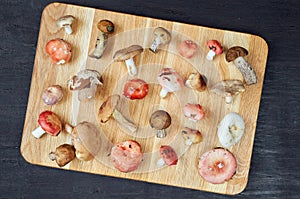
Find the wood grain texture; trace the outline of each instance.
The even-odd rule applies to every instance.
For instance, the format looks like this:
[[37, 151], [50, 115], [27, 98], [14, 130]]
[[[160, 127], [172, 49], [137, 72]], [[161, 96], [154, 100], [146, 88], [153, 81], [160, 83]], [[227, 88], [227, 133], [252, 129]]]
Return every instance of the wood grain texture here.
[[[268, 49], [266, 42], [260, 37], [248, 34], [221, 30], [124, 14], [120, 13], [57, 3], [47, 5], [42, 15], [35, 61], [21, 146], [21, 152], [26, 161], [35, 164], [55, 167], [59, 167], [48, 158], [48, 154], [61, 144], [68, 142], [68, 135], [63, 131], [58, 137], [44, 136], [37, 140], [30, 134], [37, 126], [37, 117], [41, 111], [50, 110], [59, 115], [63, 122], [75, 125], [83, 121], [88, 121], [100, 128], [102, 144], [100, 152], [93, 161], [83, 162], [76, 159], [63, 168], [79, 171], [170, 185], [232, 195], [239, 193], [246, 187], [250, 165], [258, 112], [266, 64]], [[157, 83], [156, 76], [163, 67], [172, 67], [186, 79], [190, 73], [197, 71], [206, 76], [209, 88], [219, 81], [226, 79], [239, 79], [243, 81], [243, 77], [234, 65], [225, 61], [225, 54], [218, 56], [212, 62], [205, 59], [207, 53], [206, 42], [211, 39], [218, 39], [226, 49], [232, 46], [242, 46], [249, 50], [249, 54], [246, 58], [256, 72], [258, 79], [258, 84], [246, 86], [246, 92], [236, 97], [233, 104], [227, 106], [224, 99], [209, 92], [198, 93], [186, 88], [181, 91], [168, 95], [164, 100], [159, 97], [160, 87]], [[228, 112], [238, 112], [244, 119], [246, 126], [245, 132], [241, 142], [228, 149], [237, 157], [238, 169], [232, 180], [220, 185], [215, 185], [205, 182], [198, 173], [198, 161], [201, 155], [208, 150], [220, 146], [217, 136], [217, 125]], [[137, 77], [144, 80], [150, 84], [150, 92], [145, 99], [137, 101], [122, 100], [122, 111], [139, 125], [139, 130], [133, 135], [120, 128], [113, 119], [105, 125], [101, 125], [96, 117], [99, 107], [109, 95], [116, 93], [122, 95], [125, 82], [129, 79], [124, 63], [112, 61], [113, 53], [132, 44], [138, 44], [144, 47], [144, 52], [134, 60], [139, 68]], [[143, 162], [135, 172], [127, 173], [122, 173], [113, 168], [108, 155], [112, 146], [117, 143], [129, 139], [135, 139], [141, 144], [144, 154]], [[73, 75], [86, 68], [96, 70], [101, 73], [104, 83], [98, 90], [95, 99], [81, 102], [77, 99], [76, 93], [68, 91], [66, 84]], [[61, 38], [69, 42], [74, 49], [72, 59], [69, 63], [59, 66], [53, 63], [45, 51], [46, 42], [55, 38]], [[114, 22], [116, 31], [109, 39], [108, 46], [102, 58], [98, 60], [89, 57], [88, 54], [94, 49], [96, 38], [99, 32], [96, 26], [98, 21], [105, 18]], [[151, 113], [158, 109], [163, 109], [170, 113], [172, 120], [172, 125], [168, 130], [168, 136], [163, 139], [157, 139], [148, 123]], [[44, 89], [55, 84], [63, 85], [66, 95], [65, 99], [60, 103], [51, 107], [44, 105], [40, 97]], [[166, 27], [172, 34], [172, 39], [170, 44], [162, 48], [158, 53], [154, 54], [148, 50], [153, 39], [153, 29], [159, 26]], [[176, 150], [180, 157], [177, 166], [158, 168], [156, 163], [159, 158], [159, 149], [160, 145], [170, 145]], [[200, 103], [206, 111], [205, 119], [197, 123], [193, 123], [183, 116], [181, 109], [187, 103]], [[202, 132], [204, 139], [202, 143], [188, 147], [184, 144], [184, 140], [180, 134], [180, 130], [186, 126], [197, 129]], [[196, 42], [199, 48], [196, 56], [189, 60], [181, 57], [177, 52], [178, 43], [189, 38]], [[56, 27], [56, 20], [63, 15], [74, 15], [77, 19], [73, 35], [67, 35]]]

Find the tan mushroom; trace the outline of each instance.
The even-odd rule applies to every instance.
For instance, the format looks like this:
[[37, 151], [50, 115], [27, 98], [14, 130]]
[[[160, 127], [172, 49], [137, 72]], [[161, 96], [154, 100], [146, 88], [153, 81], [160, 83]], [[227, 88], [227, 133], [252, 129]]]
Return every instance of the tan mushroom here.
[[65, 32], [68, 34], [72, 34], [73, 31], [71, 26], [75, 19], [75, 17], [71, 15], [67, 15], [65, 16], [64, 16], [60, 18], [57, 20], [57, 24], [58, 28], [64, 28]]
[[225, 80], [219, 82], [212, 87], [210, 91], [219, 95], [226, 98], [225, 99], [227, 104], [231, 104], [233, 101], [233, 97], [245, 91], [245, 88], [241, 80]]
[[199, 73], [191, 73], [185, 83], [186, 87], [196, 90], [200, 92], [201, 92], [205, 91], [207, 87], [206, 82], [206, 78]]
[[201, 135], [200, 131], [186, 127], [184, 127], [181, 131], [182, 135], [185, 140], [185, 144], [188, 145], [199, 143], [203, 140], [202, 133]]
[[159, 28], [155, 28], [153, 33], [155, 37], [155, 38], [150, 47], [150, 51], [155, 52], [153, 53], [157, 53], [157, 49], [160, 45], [164, 45], [170, 43], [171, 39], [171, 34], [166, 29], [162, 27], [157, 27]]
[[151, 127], [155, 129], [156, 129], [156, 137], [158, 138], [162, 138], [166, 137], [167, 134], [165, 129], [167, 129], [171, 124], [171, 117], [168, 112], [161, 110], [157, 110], [159, 111], [155, 111], [151, 116], [149, 122]]
[[55, 152], [51, 152], [49, 155], [50, 160], [54, 161], [55, 160], [59, 167], [63, 167], [64, 166], [70, 162], [75, 159], [75, 149], [73, 145], [65, 144], [63, 144], [56, 148]]

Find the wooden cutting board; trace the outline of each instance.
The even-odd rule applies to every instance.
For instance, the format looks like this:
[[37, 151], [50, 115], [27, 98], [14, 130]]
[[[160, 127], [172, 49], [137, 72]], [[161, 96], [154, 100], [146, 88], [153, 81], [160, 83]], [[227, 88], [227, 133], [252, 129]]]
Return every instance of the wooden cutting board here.
[[[62, 169], [85, 172], [131, 179], [201, 190], [225, 194], [237, 194], [244, 190], [247, 184], [255, 132], [264, 76], [268, 50], [266, 42], [258, 36], [247, 34], [149, 18], [102, 10], [58, 3], [54, 3], [47, 6], [44, 10], [42, 16], [30, 91], [21, 147], [21, 152], [23, 156], [29, 163], [59, 168], [55, 162], [50, 161], [48, 154], [61, 144], [70, 142], [70, 138], [64, 130], [56, 137], [45, 135], [36, 140], [31, 133], [38, 125], [37, 121], [39, 113], [45, 110], [50, 110], [59, 115], [63, 122], [75, 125], [82, 121], [88, 121], [94, 124], [101, 133], [101, 152], [93, 161], [83, 162], [76, 159]], [[186, 88], [163, 99], [159, 98], [160, 86], [155, 78], [163, 67], [171, 67], [175, 69], [185, 78], [192, 72], [198, 71], [208, 79], [208, 88], [223, 79], [238, 79], [243, 80], [242, 76], [234, 65], [225, 61], [225, 54], [217, 56], [212, 62], [205, 59], [208, 49], [205, 42], [211, 39], [218, 39], [226, 49], [233, 46], [242, 46], [248, 50], [250, 54], [245, 58], [252, 66], [256, 72], [258, 79], [258, 84], [246, 86], [246, 91], [235, 98], [233, 104], [227, 106], [224, 99], [207, 91], [199, 93]], [[228, 149], [237, 157], [238, 166], [237, 171], [233, 178], [224, 184], [215, 185], [204, 181], [198, 173], [198, 164], [200, 156], [205, 152], [216, 147], [221, 147], [217, 135], [217, 125], [228, 112], [238, 112], [244, 119], [246, 128], [241, 141]], [[122, 94], [123, 86], [129, 77], [124, 63], [112, 62], [113, 52], [133, 44], [139, 44], [145, 48], [144, 52], [135, 58], [138, 71], [137, 77], [142, 79], [149, 83], [149, 94], [142, 100], [129, 101]], [[138, 170], [130, 173], [122, 173], [113, 168], [108, 156], [111, 148], [115, 143], [129, 139], [137, 140], [141, 144], [144, 154], [144, 159]], [[139, 126], [139, 130], [134, 135], [124, 131], [113, 119], [104, 125], [97, 121], [97, 111], [105, 99], [112, 94], [120, 94], [122, 98], [122, 112]], [[67, 82], [74, 75], [85, 68], [97, 70], [101, 73], [105, 85], [99, 87], [94, 99], [82, 102], [77, 99], [76, 93], [67, 90]], [[52, 62], [45, 50], [46, 43], [53, 38], [61, 38], [69, 42], [73, 48], [73, 56], [71, 62], [58, 66]], [[115, 33], [109, 38], [108, 46], [100, 60], [93, 59], [88, 56], [94, 48], [99, 31], [96, 26], [97, 22], [102, 19], [110, 19], [115, 25]], [[149, 117], [156, 109], [164, 109], [172, 116], [172, 125], [167, 129], [168, 135], [163, 139], [156, 138], [154, 130], [149, 127]], [[153, 38], [153, 29], [161, 25], [172, 33], [171, 43], [163, 47], [156, 55], [148, 50]], [[179, 155], [179, 160], [176, 166], [158, 168], [156, 163], [159, 158], [158, 148], [162, 145], [171, 145]], [[55, 84], [61, 85], [64, 89], [65, 96], [59, 104], [52, 106], [44, 105], [41, 96], [43, 89]], [[182, 107], [187, 103], [200, 103], [206, 111], [205, 119], [195, 123], [190, 121], [183, 116]], [[178, 54], [176, 47], [184, 39], [190, 39], [198, 44], [198, 53], [193, 59], [185, 59]], [[185, 126], [200, 130], [204, 139], [201, 143], [187, 147], [180, 133], [180, 129]], [[56, 28], [56, 20], [65, 15], [72, 15], [77, 18], [72, 35], [66, 35], [64, 30]]]

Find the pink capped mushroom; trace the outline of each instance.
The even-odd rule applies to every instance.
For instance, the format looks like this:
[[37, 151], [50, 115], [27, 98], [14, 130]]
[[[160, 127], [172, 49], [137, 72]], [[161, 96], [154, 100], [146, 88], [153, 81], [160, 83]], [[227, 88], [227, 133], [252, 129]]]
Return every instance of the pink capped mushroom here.
[[186, 58], [188, 59], [193, 58], [197, 51], [197, 44], [194, 42], [190, 40], [185, 40], [180, 43], [179, 44], [177, 47], [178, 51], [181, 56]]
[[169, 92], [174, 92], [180, 90], [184, 85], [184, 81], [183, 79], [174, 69], [170, 68], [163, 68], [160, 72], [157, 77], [157, 79], [159, 83], [162, 87], [160, 94], [160, 97], [164, 98], [165, 97], [166, 97]]
[[190, 120], [194, 122], [196, 122], [200, 120], [205, 116], [205, 112], [201, 105], [199, 104], [193, 104], [187, 103], [189, 104], [186, 104], [183, 108], [184, 115]]
[[209, 40], [206, 45], [208, 46], [210, 50], [209, 51], [206, 57], [208, 61], [209, 59], [210, 61], [213, 60], [214, 57], [217, 53], [218, 55], [223, 53], [223, 48], [220, 43], [216, 40]]

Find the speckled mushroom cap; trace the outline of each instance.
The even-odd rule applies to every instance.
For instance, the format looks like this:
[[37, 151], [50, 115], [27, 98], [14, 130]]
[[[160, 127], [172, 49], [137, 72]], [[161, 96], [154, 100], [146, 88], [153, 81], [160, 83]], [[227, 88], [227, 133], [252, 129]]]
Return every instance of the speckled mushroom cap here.
[[132, 45], [128, 47], [120, 50], [116, 51], [113, 57], [114, 61], [121, 62], [119, 61], [124, 61], [130, 59], [139, 54], [143, 52], [143, 48], [139, 45]]
[[227, 53], [226, 54], [226, 61], [229, 62], [233, 61], [238, 57], [243, 57], [247, 55], [248, 55], [248, 51], [244, 48], [240, 46], [236, 46], [229, 48]]
[[150, 125], [151, 127], [156, 129], [157, 130], [162, 130], [168, 128], [171, 124], [171, 118], [169, 114], [165, 111], [161, 110], [158, 110], [153, 113], [150, 118]]
[[110, 21], [106, 19], [102, 20], [100, 20], [97, 24], [97, 28], [101, 31], [105, 33], [113, 33], [114, 31], [114, 24]]
[[113, 113], [116, 107], [117, 106], [120, 99], [120, 96], [118, 95], [110, 95], [103, 103], [99, 109], [98, 114], [98, 118], [101, 123], [106, 123], [109, 119]]

